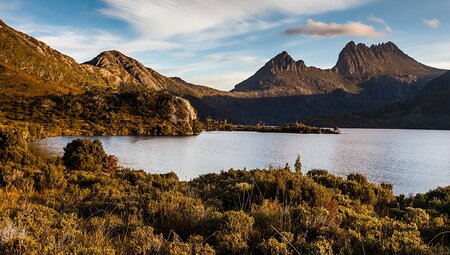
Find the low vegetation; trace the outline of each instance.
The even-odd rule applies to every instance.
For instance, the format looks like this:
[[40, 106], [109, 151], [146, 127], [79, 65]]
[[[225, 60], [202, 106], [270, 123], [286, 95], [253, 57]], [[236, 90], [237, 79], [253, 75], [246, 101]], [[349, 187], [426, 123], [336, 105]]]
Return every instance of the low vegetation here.
[[426, 193], [413, 196], [394, 196], [391, 184], [372, 184], [362, 175], [355, 173], [344, 178], [335, 176], [324, 170], [312, 170], [304, 173], [299, 157], [291, 170], [289, 165], [278, 169], [232, 170], [204, 175], [188, 182], [180, 181], [174, 173], [154, 174], [119, 167], [116, 157], [105, 154], [100, 141], [76, 140], [67, 145], [62, 158], [43, 160], [30, 153], [23, 138], [24, 131], [0, 131], [0, 254], [449, 254], [450, 206], [450, 186], [437, 188]]

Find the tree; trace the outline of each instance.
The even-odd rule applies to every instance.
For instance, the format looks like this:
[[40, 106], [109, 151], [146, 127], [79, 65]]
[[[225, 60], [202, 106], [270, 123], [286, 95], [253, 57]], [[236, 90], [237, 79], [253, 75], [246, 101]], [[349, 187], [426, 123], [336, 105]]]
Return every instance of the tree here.
[[300, 154], [298, 154], [294, 165], [295, 169], [295, 173], [296, 172], [301, 174], [301, 170], [302, 166]]

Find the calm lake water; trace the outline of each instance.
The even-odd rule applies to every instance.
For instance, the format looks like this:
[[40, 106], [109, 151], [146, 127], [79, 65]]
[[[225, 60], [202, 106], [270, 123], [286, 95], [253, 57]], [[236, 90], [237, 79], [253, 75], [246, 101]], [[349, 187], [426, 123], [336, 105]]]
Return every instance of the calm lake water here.
[[[353, 172], [364, 173], [374, 183], [389, 182], [394, 184], [394, 192], [406, 194], [424, 192], [437, 187], [450, 185], [450, 131], [404, 130], [356, 129], [343, 129], [341, 135], [287, 134], [247, 132], [203, 132], [200, 136], [186, 137], [146, 137], [126, 136], [104, 137], [88, 137], [93, 139], [97, 138], [101, 140], [107, 153], [118, 156], [121, 166], [140, 169], [153, 173], [165, 173], [173, 170], [182, 180], [189, 180], [202, 174], [235, 168], [236, 169], [250, 169], [283, 166], [288, 162], [292, 168], [297, 154], [301, 155], [304, 172], [315, 168], [326, 169], [335, 174], [343, 176]], [[62, 155], [64, 146], [76, 137], [56, 137], [31, 142], [30, 147], [37, 155], [52, 156]]]

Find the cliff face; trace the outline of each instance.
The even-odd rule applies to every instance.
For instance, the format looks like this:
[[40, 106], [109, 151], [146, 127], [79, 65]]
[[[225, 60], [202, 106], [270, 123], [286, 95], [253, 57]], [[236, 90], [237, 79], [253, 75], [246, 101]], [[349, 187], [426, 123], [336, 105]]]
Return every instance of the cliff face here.
[[173, 125], [182, 130], [185, 135], [189, 135], [198, 134], [199, 130], [197, 130], [198, 127], [196, 126], [198, 121], [196, 111], [191, 105], [188, 100], [182, 98], [177, 96], [172, 96], [167, 102], [164, 107], [163, 111], [166, 119], [172, 123]]

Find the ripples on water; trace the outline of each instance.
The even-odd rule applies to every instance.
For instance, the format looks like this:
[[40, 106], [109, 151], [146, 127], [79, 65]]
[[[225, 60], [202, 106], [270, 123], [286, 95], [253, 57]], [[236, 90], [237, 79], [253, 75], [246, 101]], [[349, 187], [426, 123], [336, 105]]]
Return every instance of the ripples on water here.
[[[450, 185], [450, 131], [409, 130], [344, 129], [341, 135], [290, 134], [245, 132], [205, 132], [198, 136], [190, 137], [146, 137], [126, 136], [104, 137], [88, 137], [93, 139], [97, 138], [101, 140], [107, 153], [118, 156], [121, 166], [138, 169], [142, 169], [152, 173], [165, 173], [173, 170], [182, 180], [189, 180], [202, 174], [235, 168], [240, 169], [245, 168], [250, 169], [283, 166], [288, 163], [293, 167], [296, 155], [301, 155], [304, 172], [314, 168], [326, 169], [335, 174], [343, 176], [353, 172], [363, 173], [374, 183], [389, 182], [394, 184], [394, 192], [407, 194], [412, 193], [425, 192], [438, 186]], [[76, 137], [56, 137], [32, 142], [29, 147], [36, 153], [45, 156], [62, 155], [64, 146]]]

